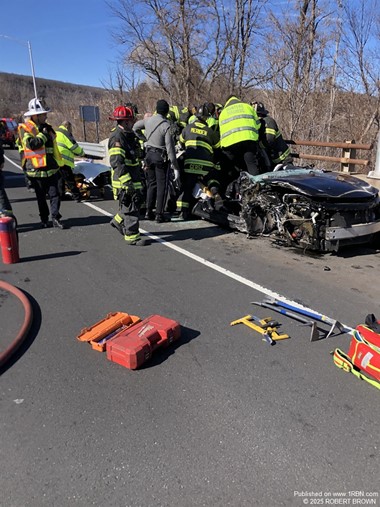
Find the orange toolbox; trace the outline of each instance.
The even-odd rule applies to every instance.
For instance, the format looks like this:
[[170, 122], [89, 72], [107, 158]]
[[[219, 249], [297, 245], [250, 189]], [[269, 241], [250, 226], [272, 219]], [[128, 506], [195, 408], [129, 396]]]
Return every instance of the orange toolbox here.
[[173, 342], [179, 339], [181, 334], [181, 328], [178, 322], [159, 315], [152, 315], [142, 321], [127, 329], [123, 330], [106, 342], [106, 351], [108, 359], [130, 369], [136, 369], [153, 356], [154, 351], [161, 347], [167, 347]]
[[101, 320], [89, 327], [84, 328], [76, 338], [81, 341], [89, 342], [94, 350], [101, 351], [105, 351], [107, 341], [120, 332], [131, 327], [141, 321], [140, 317], [121, 312], [108, 313], [105, 318]]

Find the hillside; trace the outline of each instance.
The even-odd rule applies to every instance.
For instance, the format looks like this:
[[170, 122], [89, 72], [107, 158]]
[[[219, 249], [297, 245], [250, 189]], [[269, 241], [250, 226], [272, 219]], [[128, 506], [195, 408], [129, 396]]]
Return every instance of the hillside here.
[[[99, 106], [101, 111], [101, 120], [99, 127], [99, 134], [101, 138], [107, 136], [110, 125], [108, 119], [109, 111], [115, 101], [115, 93], [105, 89], [74, 84], [40, 78], [36, 78], [36, 82], [39, 98], [43, 98], [52, 111], [49, 115], [49, 121], [55, 126], [65, 119], [69, 119], [74, 124], [74, 133], [79, 140], [83, 140], [83, 126], [79, 114], [79, 106], [88, 105]], [[27, 110], [29, 100], [34, 97], [34, 90], [32, 78], [28, 76], [4, 73], [0, 73], [0, 87], [1, 91], [0, 106], [0, 115], [4, 117], [14, 117], [18, 122], [22, 120], [23, 113]], [[86, 132], [87, 140], [91, 142], [96, 141], [95, 136], [96, 129], [94, 124], [86, 124]], [[107, 118], [106, 122], [101, 121]]]

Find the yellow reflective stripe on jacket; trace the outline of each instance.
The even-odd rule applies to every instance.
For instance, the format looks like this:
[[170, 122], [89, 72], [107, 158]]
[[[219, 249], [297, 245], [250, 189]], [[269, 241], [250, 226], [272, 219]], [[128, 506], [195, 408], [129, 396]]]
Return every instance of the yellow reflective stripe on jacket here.
[[116, 147], [111, 147], [109, 150], [109, 156], [121, 155], [121, 156], [125, 157], [125, 151], [123, 148], [115, 146]]
[[221, 147], [228, 147], [243, 141], [258, 141], [260, 125], [260, 121], [255, 110], [249, 104], [242, 102], [235, 97], [232, 97], [226, 104], [219, 117], [219, 126], [221, 137]]
[[189, 140], [185, 141], [185, 146], [186, 148], [191, 147], [201, 147], [207, 150], [212, 154], [213, 154], [213, 150], [209, 143], [199, 140]]
[[287, 158], [290, 154], [290, 148], [289, 148], [283, 152], [279, 157], [273, 160], [274, 163], [280, 163]]

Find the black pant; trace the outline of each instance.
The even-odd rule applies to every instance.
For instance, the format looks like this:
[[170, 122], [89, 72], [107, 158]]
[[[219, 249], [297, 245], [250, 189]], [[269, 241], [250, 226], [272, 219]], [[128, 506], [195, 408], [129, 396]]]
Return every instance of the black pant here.
[[258, 142], [254, 141], [243, 141], [225, 148], [223, 148], [223, 153], [228, 160], [241, 170], [246, 171], [252, 175], [259, 175], [259, 170], [257, 158], [258, 146]]
[[47, 222], [49, 217], [49, 209], [46, 198], [47, 194], [50, 202], [50, 209], [52, 218], [58, 219], [62, 218], [59, 212], [60, 206], [60, 199], [58, 191], [58, 177], [56, 173], [49, 177], [30, 177], [31, 184], [35, 191], [38, 205], [39, 213], [42, 222]]
[[6, 193], [4, 186], [4, 175], [2, 170], [0, 168], [0, 213], [3, 212], [7, 212], [12, 213], [12, 208]]
[[147, 168], [147, 210], [152, 212], [155, 207], [156, 209], [156, 214], [159, 215], [163, 214], [167, 197], [168, 187], [169, 164], [167, 158], [166, 152], [159, 150], [148, 148], [145, 160]]
[[72, 170], [69, 166], [65, 165], [60, 168], [58, 174], [58, 189], [60, 197], [63, 198], [65, 194], [65, 185], [69, 190], [75, 199], [78, 199], [80, 196], [80, 192], [76, 184], [74, 175]]

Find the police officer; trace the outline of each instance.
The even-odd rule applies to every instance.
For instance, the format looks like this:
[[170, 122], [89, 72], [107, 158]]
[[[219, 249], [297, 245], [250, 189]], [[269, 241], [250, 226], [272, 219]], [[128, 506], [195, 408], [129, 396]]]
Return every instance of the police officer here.
[[215, 150], [220, 149], [220, 137], [218, 132], [208, 125], [208, 120], [211, 116], [207, 102], [198, 109], [195, 121], [187, 125], [180, 135], [179, 141], [185, 147], [184, 160], [184, 169], [182, 185], [182, 192], [177, 201], [177, 207], [181, 209], [180, 219], [188, 220], [191, 214], [190, 210], [191, 206], [193, 188], [198, 181], [202, 186], [206, 186], [214, 197], [219, 197], [219, 189], [220, 185], [218, 176], [218, 172], [215, 167]]
[[29, 101], [29, 109], [24, 115], [26, 122], [19, 125], [18, 133], [22, 147], [25, 171], [35, 191], [38, 205], [42, 228], [49, 228], [49, 209], [46, 199], [47, 194], [50, 202], [50, 209], [53, 227], [64, 229], [67, 227], [61, 222], [60, 205], [60, 199], [58, 189], [58, 177], [57, 172], [62, 164], [62, 160], [56, 142], [56, 134], [51, 125], [46, 122], [47, 116], [50, 109], [45, 106], [41, 100], [35, 98]]
[[250, 104], [242, 102], [240, 99], [233, 95], [227, 100], [219, 116], [219, 125], [221, 140], [221, 146], [225, 155], [224, 164], [227, 165], [232, 162], [238, 169], [246, 171], [253, 175], [259, 174], [259, 169], [257, 161], [258, 142], [259, 138], [260, 121], [256, 112]]
[[[171, 131], [171, 125], [167, 117], [169, 110], [169, 103], [165, 100], [158, 100], [156, 106], [156, 113], [150, 117], [139, 121], [134, 124], [133, 129], [137, 136], [144, 141], [146, 152], [145, 160], [147, 179], [147, 200], [146, 198], [147, 209], [145, 218], [149, 220], [154, 220], [158, 223], [170, 221], [170, 217], [164, 215], [164, 211], [167, 198], [169, 175], [169, 168], [171, 163], [174, 171], [175, 181], [179, 182], [180, 178], [180, 172], [178, 162], [176, 158], [174, 140]], [[145, 130], [144, 135], [141, 130]]]
[[117, 214], [113, 218], [110, 223], [114, 227], [123, 235], [125, 240], [128, 245], [145, 244], [141, 239], [139, 228], [139, 217], [140, 207], [143, 199], [140, 166], [138, 158], [139, 148], [138, 140], [133, 132], [132, 127], [135, 120], [134, 112], [132, 108], [124, 106], [117, 106], [109, 119], [118, 121], [116, 127], [112, 130], [109, 138], [108, 147], [110, 160], [114, 198], [119, 200], [119, 209]]

